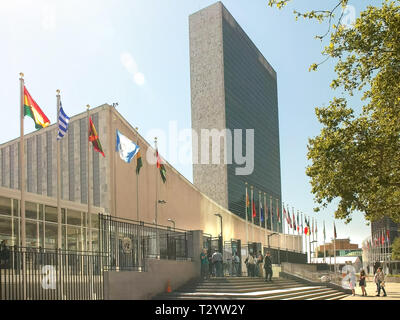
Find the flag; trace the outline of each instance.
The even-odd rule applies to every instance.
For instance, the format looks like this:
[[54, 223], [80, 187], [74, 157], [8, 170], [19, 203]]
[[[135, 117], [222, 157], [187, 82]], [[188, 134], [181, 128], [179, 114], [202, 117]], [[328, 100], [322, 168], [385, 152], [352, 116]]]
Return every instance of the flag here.
[[65, 113], [62, 107], [62, 104], [60, 100], [60, 107], [58, 119], [58, 131], [57, 140], [61, 140], [64, 136], [68, 130], [69, 123], [70, 119]]
[[390, 234], [389, 230], [386, 230], [386, 235], [387, 243], [390, 243]]
[[280, 215], [279, 208], [279, 200], [277, 200], [277, 213], [278, 223], [281, 223]]
[[285, 218], [288, 225], [290, 225], [290, 221], [289, 221], [287, 213], [284, 207], [283, 209], [283, 213]]
[[291, 221], [289, 206], [287, 212], [287, 213], [289, 221], [290, 228], [293, 228], [292, 219]]
[[260, 200], [260, 221], [263, 222], [264, 222], [264, 218], [263, 215], [264, 217], [263, 205], [262, 207], [262, 203]]
[[250, 212], [250, 202], [248, 194], [247, 187], [246, 188], [246, 211], [247, 217], [248, 219], [251, 213]]
[[120, 158], [127, 163], [130, 163], [131, 161], [139, 151], [139, 146], [125, 136], [118, 131], [120, 130], [116, 130], [116, 152], [119, 152]]
[[92, 119], [93, 118], [89, 117], [89, 141], [92, 142], [94, 149], [105, 157], [96, 129], [92, 121]]
[[256, 218], [256, 211], [254, 197], [254, 193], [253, 196], [253, 201], [252, 210], [252, 214], [253, 218]]
[[337, 237], [337, 235], [335, 223], [334, 221], [334, 239], [338, 238]]
[[43, 112], [38, 105], [33, 99], [29, 93], [25, 86], [24, 87], [24, 116], [28, 116], [32, 118], [34, 120], [36, 129], [39, 129], [47, 127], [50, 125], [50, 122], [46, 115]]
[[383, 233], [383, 232], [382, 230], [381, 244], [384, 245], [385, 241]]
[[297, 232], [299, 232], [300, 228], [299, 218], [299, 214], [297, 211]]
[[292, 213], [293, 219], [293, 229], [296, 230], [297, 229], [295, 217], [294, 212]]
[[136, 174], [139, 175], [141, 167], [143, 166], [142, 159], [140, 151], [140, 146], [136, 156], [137, 160], [136, 170]]
[[158, 148], [156, 151], [157, 163], [157, 167], [160, 171], [161, 178], [162, 178], [164, 184], [166, 181], [166, 170], [164, 164], [163, 165], [160, 155], [159, 157]]

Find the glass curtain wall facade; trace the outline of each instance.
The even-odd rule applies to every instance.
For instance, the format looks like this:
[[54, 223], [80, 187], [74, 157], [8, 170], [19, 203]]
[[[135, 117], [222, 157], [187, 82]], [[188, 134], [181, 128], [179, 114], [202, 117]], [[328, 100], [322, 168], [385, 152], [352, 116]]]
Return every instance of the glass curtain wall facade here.
[[[26, 243], [27, 247], [49, 249], [57, 249], [58, 228], [57, 219], [57, 208], [52, 206], [38, 203], [26, 202]], [[87, 212], [78, 211], [66, 208], [62, 208], [62, 249], [74, 251], [87, 251], [89, 247], [88, 224]], [[20, 230], [19, 200], [0, 196], [0, 242], [6, 240], [8, 246], [19, 246], [21, 237]], [[99, 219], [97, 214], [92, 214], [92, 234], [93, 250], [98, 251]]]
[[[264, 58], [244, 32], [225, 9], [223, 9], [222, 29], [223, 33], [223, 45], [226, 127], [231, 130], [242, 129], [242, 149], [244, 153], [246, 149], [245, 129], [254, 129], [254, 172], [248, 176], [239, 176], [235, 174], [236, 165], [228, 165], [228, 209], [241, 217], [245, 218], [245, 181], [249, 186], [248, 190], [250, 198], [250, 186], [254, 186], [254, 198], [257, 215], [254, 222], [259, 225], [259, 191], [261, 191], [261, 203], [264, 208], [264, 191], [266, 195], [266, 203], [269, 211], [272, 206], [273, 231], [282, 231], [282, 225], [277, 223], [277, 205], [282, 219], [280, 159], [278, 106], [277, 85], [276, 74], [268, 64]], [[267, 227], [270, 228], [271, 223], [267, 219]], [[265, 219], [261, 226], [265, 227]]]

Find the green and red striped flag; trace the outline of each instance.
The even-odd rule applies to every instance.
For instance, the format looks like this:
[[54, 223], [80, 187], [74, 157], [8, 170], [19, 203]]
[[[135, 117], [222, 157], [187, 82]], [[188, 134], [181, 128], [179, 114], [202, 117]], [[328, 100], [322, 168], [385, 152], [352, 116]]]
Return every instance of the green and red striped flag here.
[[44, 128], [49, 126], [50, 122], [46, 115], [43, 112], [38, 105], [31, 96], [25, 86], [24, 87], [24, 116], [28, 116], [30, 117], [34, 120], [35, 124], [35, 128], [38, 129]]
[[92, 119], [93, 118], [89, 117], [89, 141], [92, 142], [94, 149], [105, 157], [100, 141], [95, 127], [92, 121]]
[[162, 178], [164, 184], [166, 181], [166, 170], [164, 164], [163, 165], [160, 155], [159, 157], [158, 148], [156, 151], [157, 163], [157, 167], [160, 171], [161, 178]]

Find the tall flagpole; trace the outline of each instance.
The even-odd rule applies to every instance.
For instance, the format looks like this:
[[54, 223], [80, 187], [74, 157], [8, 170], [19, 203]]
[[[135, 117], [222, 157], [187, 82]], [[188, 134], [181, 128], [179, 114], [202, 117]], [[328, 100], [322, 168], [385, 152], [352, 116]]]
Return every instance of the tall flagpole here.
[[[89, 129], [88, 132], [88, 138], [87, 159], [87, 185], [88, 189], [87, 194], [87, 198], [88, 210], [87, 208], [88, 215], [87, 220], [88, 218], [89, 240], [89, 252], [92, 252], [92, 247], [93, 249], [92, 242], [92, 227], [91, 206], [91, 186], [90, 171], [91, 165], [90, 161], [91, 159], [90, 154], [91, 152], [89, 136]], [[89, 127], [90, 123], [89, 125], [90, 111], [90, 105], [86, 105], [87, 111], [87, 123]]]
[[[158, 182], [157, 171], [155, 176], [156, 180], [156, 194], [155, 213], [155, 217], [156, 235], [156, 251], [157, 259], [159, 259], [160, 258], [159, 245], [158, 223]], [[158, 154], [157, 137], [155, 137], [154, 140], [156, 151], [156, 161], [158, 161]], [[158, 169], [156, 164], [156, 171]]]
[[26, 246], [26, 231], [25, 208], [25, 172], [24, 139], [24, 74], [20, 72], [20, 79], [19, 77], [20, 83], [20, 133], [19, 166], [20, 173], [21, 181], [20, 179], [21, 199], [20, 205], [21, 223], [21, 245], [24, 249]]
[[334, 271], [336, 275], [336, 232], [335, 221], [334, 223]]
[[270, 213], [269, 211], [270, 217], [270, 222], [271, 232], [273, 232], [273, 222], [272, 207], [272, 196], [270, 196]]
[[[61, 138], [60, 140], [56, 138], [56, 142], [57, 162], [57, 211], [58, 233], [58, 249], [62, 249], [62, 229], [61, 224], [62, 226], [61, 202], [61, 167], [60, 150]], [[57, 104], [57, 124], [59, 120], [58, 118], [60, 113], [60, 89], [56, 90], [57, 96], [56, 94]]]
[[261, 203], [261, 191], [259, 191], [259, 224], [260, 228], [262, 227], [261, 218], [262, 213], [261, 208], [262, 208]]
[[[136, 199], [137, 207], [136, 205], [137, 213], [137, 221], [139, 221], [139, 180], [138, 178], [139, 174], [138, 174], [135, 169], [136, 175]], [[136, 126], [136, 130], [137, 146], [138, 144], [138, 139], [139, 141], [138, 132], [139, 128], [137, 127]]]
[[252, 224], [252, 242], [254, 242], [254, 220], [253, 213], [254, 197], [254, 188], [255, 187], [251, 186], [251, 212], [252, 222], [251, 220]]
[[246, 193], [245, 198], [246, 196], [245, 203], [245, 209], [246, 225], [246, 246], [247, 246], [249, 242], [248, 221], [248, 211], [247, 207], [248, 195], [248, 184], [249, 183], [245, 182], [245, 187]]
[[266, 193], [264, 192], [264, 220], [265, 225], [264, 232], [264, 238], [266, 239], [264, 239], [267, 243], [267, 219], [266, 212], [267, 208], [266, 203]]
[[324, 222], [324, 263], [326, 263], [326, 233], [325, 224], [325, 220]]

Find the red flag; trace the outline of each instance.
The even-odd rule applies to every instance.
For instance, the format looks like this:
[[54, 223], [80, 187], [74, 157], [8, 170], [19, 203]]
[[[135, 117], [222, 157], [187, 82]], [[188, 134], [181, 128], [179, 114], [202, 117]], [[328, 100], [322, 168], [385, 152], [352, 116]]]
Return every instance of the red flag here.
[[256, 218], [256, 211], [254, 198], [254, 194], [253, 193], [253, 197], [252, 201], [253, 199], [252, 214], [253, 218]]
[[390, 235], [389, 230], [386, 230], [387, 241], [389, 244], [390, 240]]
[[97, 132], [95, 127], [92, 121], [92, 119], [93, 118], [89, 117], [89, 134], [88, 138], [90, 142], [92, 142], [94, 149], [105, 157]]

